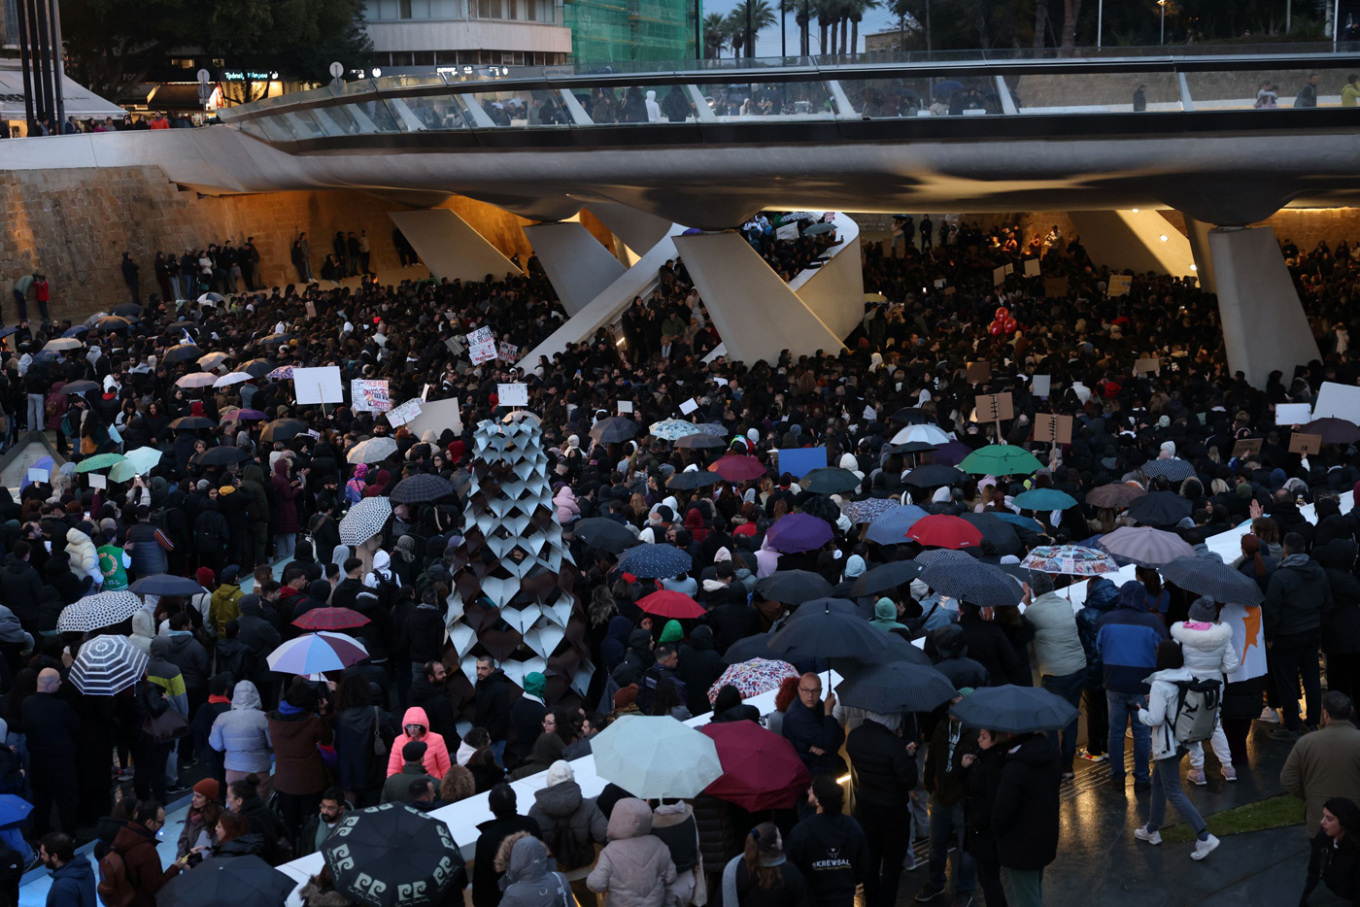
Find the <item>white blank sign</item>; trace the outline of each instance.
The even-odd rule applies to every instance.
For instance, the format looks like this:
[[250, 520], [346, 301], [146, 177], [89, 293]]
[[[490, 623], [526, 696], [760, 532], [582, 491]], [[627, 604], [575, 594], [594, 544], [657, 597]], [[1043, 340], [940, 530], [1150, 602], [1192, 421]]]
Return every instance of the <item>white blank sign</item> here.
[[295, 368], [292, 376], [295, 386], [297, 404], [343, 403], [344, 399], [344, 392], [339, 366], [324, 366], [312, 368]]
[[1312, 415], [1313, 419], [1338, 418], [1354, 423], [1360, 424], [1360, 387], [1344, 385], [1332, 382], [1323, 382]]

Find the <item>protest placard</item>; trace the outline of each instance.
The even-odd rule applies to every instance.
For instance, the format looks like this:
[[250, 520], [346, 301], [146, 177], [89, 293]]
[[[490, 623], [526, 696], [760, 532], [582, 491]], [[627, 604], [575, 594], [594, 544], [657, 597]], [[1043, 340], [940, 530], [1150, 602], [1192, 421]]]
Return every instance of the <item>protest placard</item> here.
[[1237, 441], [1234, 446], [1231, 456], [1234, 458], [1250, 458], [1256, 456], [1260, 452], [1263, 442], [1259, 437], [1252, 439], [1242, 439]]
[[343, 403], [344, 393], [339, 366], [324, 366], [311, 368], [295, 368], [292, 377], [295, 387], [295, 396], [298, 404]]
[[527, 385], [519, 383], [498, 384], [497, 398], [500, 406], [520, 407], [528, 405], [528, 398]]
[[417, 397], [387, 411], [387, 422], [395, 428], [412, 421], [422, 413], [422, 401]]
[[1068, 415], [1058, 415], [1039, 413], [1035, 416], [1034, 441], [1064, 445], [1072, 443], [1073, 423], [1073, 417]]
[[778, 449], [778, 469], [780, 473], [788, 473], [800, 479], [810, 471], [827, 466], [827, 451], [825, 447], [815, 447], [813, 448], [796, 448]]
[[391, 407], [391, 401], [389, 396], [388, 379], [351, 379], [351, 396], [353, 403], [353, 409], [357, 412], [387, 412]]
[[978, 422], [991, 422], [1014, 419], [1013, 400], [1011, 392], [989, 395], [979, 395], [975, 400], [976, 413]]
[[1322, 442], [1322, 435], [1299, 432], [1294, 432], [1291, 437], [1289, 452], [1307, 456], [1320, 450]]
[[1026, 259], [1024, 262], [1024, 273], [1026, 277], [1038, 277], [1042, 273], [1039, 259]]

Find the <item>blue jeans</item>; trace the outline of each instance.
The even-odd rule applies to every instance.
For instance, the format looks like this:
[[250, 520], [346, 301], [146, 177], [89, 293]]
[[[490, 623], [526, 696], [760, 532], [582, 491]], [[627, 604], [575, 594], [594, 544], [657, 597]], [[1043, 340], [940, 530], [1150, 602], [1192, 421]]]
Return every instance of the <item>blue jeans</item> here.
[[955, 895], [972, 892], [975, 884], [975, 867], [972, 855], [964, 849], [965, 825], [964, 805], [945, 806], [937, 801], [931, 803], [930, 820], [930, 883], [940, 889], [945, 888], [948, 880], [947, 873], [948, 848], [952, 836], [957, 844], [955, 868]]
[[[1085, 670], [1066, 675], [1042, 675], [1041, 682], [1044, 689], [1060, 697], [1076, 708], [1078, 713], [1067, 727], [1062, 729], [1060, 751], [1062, 769], [1064, 773], [1072, 773], [1076, 750], [1082, 688], [1085, 674]], [[1059, 732], [1051, 731], [1047, 734], [1055, 746], [1059, 746]]]
[[1134, 775], [1136, 781], [1146, 783], [1149, 779], [1149, 764], [1151, 752], [1150, 728], [1138, 720], [1138, 711], [1145, 699], [1145, 693], [1125, 693], [1106, 690], [1109, 709], [1109, 724], [1108, 753], [1112, 777], [1122, 777], [1125, 773], [1124, 753], [1125, 749], [1125, 729], [1131, 722], [1133, 735], [1135, 760]]
[[1178, 756], [1155, 760], [1151, 775], [1152, 785], [1149, 807], [1148, 829], [1154, 831], [1165, 825], [1167, 801], [1175, 806], [1182, 818], [1193, 828], [1197, 835], [1207, 828], [1205, 821], [1188, 799], [1182, 788], [1179, 769], [1180, 761], [1178, 750]]

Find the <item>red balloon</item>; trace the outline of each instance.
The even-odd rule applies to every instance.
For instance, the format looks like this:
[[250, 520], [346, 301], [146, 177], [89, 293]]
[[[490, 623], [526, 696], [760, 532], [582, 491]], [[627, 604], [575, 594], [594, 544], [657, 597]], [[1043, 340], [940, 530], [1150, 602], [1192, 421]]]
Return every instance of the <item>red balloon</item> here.
[[1004, 328], [1007, 333], [1014, 333], [1018, 327], [1018, 322], [1013, 318], [1007, 318], [1005, 322]]
[[1000, 307], [995, 311], [995, 316], [998, 322], [1002, 322], [1009, 314], [1007, 307]]
[[1002, 334], [1003, 326], [998, 322], [993, 322], [989, 327], [989, 331], [991, 335], [996, 336]]

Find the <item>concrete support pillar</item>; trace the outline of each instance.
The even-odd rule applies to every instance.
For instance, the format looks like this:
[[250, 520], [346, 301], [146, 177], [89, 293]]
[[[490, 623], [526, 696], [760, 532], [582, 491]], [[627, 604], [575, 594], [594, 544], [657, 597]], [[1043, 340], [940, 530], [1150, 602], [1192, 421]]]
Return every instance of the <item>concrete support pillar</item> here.
[[1179, 277], [1195, 275], [1190, 265], [1195, 263], [1188, 240], [1157, 211], [1149, 209], [1102, 211], [1071, 211], [1070, 216], [1081, 238], [1082, 243], [1093, 262], [1117, 270], [1130, 269], [1136, 272], [1153, 271]]
[[844, 348], [841, 337], [834, 333], [763, 260], [737, 232], [674, 237], [674, 242], [732, 359], [752, 364], [759, 360], [774, 362], [785, 348], [795, 357], [821, 350], [838, 351]]
[[388, 212], [391, 218], [436, 279], [482, 281], [489, 274], [498, 280], [511, 273], [520, 274], [521, 270], [456, 213], [448, 208]]
[[1191, 247], [1196, 267], [1196, 274], [1201, 288], [1212, 293], [1217, 293], [1212, 256], [1209, 249], [1209, 237], [1214, 225], [1185, 216], [1188, 234], [1188, 240]]
[[648, 251], [671, 232], [672, 222], [626, 205], [614, 203], [590, 202], [587, 209], [624, 243], [638, 257], [646, 255]]
[[625, 267], [580, 222], [561, 222], [527, 226], [523, 229], [569, 317], [575, 315], [626, 272]]
[[1229, 368], [1244, 373], [1250, 384], [1263, 389], [1271, 371], [1281, 370], [1287, 387], [1295, 368], [1321, 356], [1271, 227], [1211, 229], [1208, 237]]

